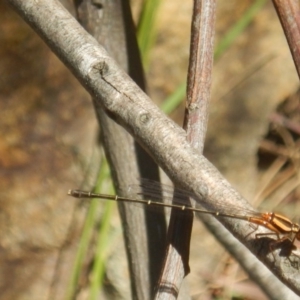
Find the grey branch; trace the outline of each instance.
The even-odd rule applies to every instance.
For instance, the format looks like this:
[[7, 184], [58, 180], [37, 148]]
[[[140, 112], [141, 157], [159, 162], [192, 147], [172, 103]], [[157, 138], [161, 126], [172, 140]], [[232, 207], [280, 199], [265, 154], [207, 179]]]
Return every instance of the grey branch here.
[[[97, 105], [101, 106], [104, 110], [136, 138], [136, 139], [165, 171], [174, 182], [183, 188], [195, 194], [195, 198], [204, 198], [211, 203], [208, 208], [216, 209], [214, 202], [225, 201], [231, 207], [237, 206], [252, 209], [247, 201], [235, 191], [212, 164], [204, 157], [198, 154], [186, 140], [186, 133], [163, 114], [138, 87], [118, 66], [105, 51], [56, 0], [38, 0], [34, 1], [8, 0], [19, 13], [38, 33], [74, 74], [96, 100]], [[221, 220], [224, 225], [262, 261], [284, 282], [300, 295], [299, 269], [295, 268], [295, 264], [288, 263], [287, 258], [279, 256], [280, 249], [264, 255], [263, 248], [255, 243], [255, 233], [249, 234], [249, 227], [247, 222], [225, 219]], [[288, 290], [276, 287], [272, 294], [272, 299], [297, 299], [294, 294], [289, 294]], [[246, 256], [243, 260], [247, 261], [251, 259], [254, 271], [259, 271], [263, 268], [254, 257]], [[267, 232], [262, 227], [255, 232]], [[275, 284], [275, 278], [270, 276], [269, 280]], [[272, 293], [271, 289], [267, 292]]]

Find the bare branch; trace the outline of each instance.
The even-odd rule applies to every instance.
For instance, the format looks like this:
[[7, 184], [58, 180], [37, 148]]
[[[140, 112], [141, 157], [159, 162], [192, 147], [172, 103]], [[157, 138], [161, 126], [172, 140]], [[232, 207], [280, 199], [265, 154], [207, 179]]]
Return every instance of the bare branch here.
[[[202, 154], [207, 125], [208, 112], [207, 112], [210, 95], [213, 59], [214, 51], [213, 47], [215, 15], [215, 0], [195, 0], [194, 5], [191, 30], [190, 62], [188, 76], [186, 115], [185, 116], [184, 127], [187, 132], [187, 139], [194, 148]], [[175, 292], [179, 290], [183, 279], [189, 272], [189, 261], [190, 243], [193, 221], [193, 213], [187, 213], [183, 215], [173, 210], [171, 215], [168, 236], [168, 245], [166, 258], [159, 288], [157, 298], [163, 299], [177, 296]], [[164, 289], [164, 285], [172, 286], [172, 289]], [[177, 272], [170, 272], [173, 268]]]
[[295, 0], [273, 0], [273, 3], [276, 9], [279, 18], [286, 36], [290, 49], [299, 77], [300, 77], [300, 42], [299, 44], [300, 38], [300, 6], [299, 1]]
[[200, 1], [198, 0], [194, 2], [194, 14], [193, 12], [190, 58], [188, 77], [188, 83], [187, 98], [185, 126], [184, 126], [188, 133], [188, 139], [194, 147], [199, 153], [203, 152], [204, 143], [206, 132], [208, 116], [208, 109], [210, 98], [210, 92], [212, 77], [212, 73], [214, 50], [214, 37], [215, 11], [216, 5], [215, 0], [210, 0]]
[[[194, 150], [186, 140], [186, 133], [164, 115], [116, 64], [96, 41], [85, 32], [82, 28], [57, 1], [41, 0], [37, 2], [17, 0], [10, 0], [10, 2], [20, 14], [43, 38], [51, 48], [73, 72], [95, 99], [97, 105], [105, 109], [108, 114], [131, 133], [152, 156], [159, 165], [163, 168], [173, 181], [189, 191], [193, 192], [198, 199], [205, 198], [211, 202], [206, 207], [218, 210], [216, 202], [225, 201], [229, 207], [242, 206], [246, 208], [251, 208], [247, 201], [238, 194], [209, 161]], [[274, 274], [300, 295], [299, 278], [299, 257], [292, 255], [288, 257], [280, 257], [281, 249], [270, 252], [265, 239], [257, 239], [255, 234], [259, 232], [269, 232], [261, 227], [254, 232], [249, 232], [249, 225], [245, 222], [223, 218], [219, 220], [232, 232], [232, 234], [247, 246], [250, 251], [270, 268]], [[282, 291], [277, 291], [278, 299], [288, 298]], [[289, 299], [294, 298], [290, 294]]]
[[[166, 235], [165, 217], [148, 211], [136, 211], [132, 206], [119, 203], [119, 208], [124, 230], [124, 236], [130, 273], [132, 292], [133, 299], [152, 299], [154, 288], [157, 283], [162, 262]], [[116, 0], [102, 1], [100, 6], [95, 2], [83, 0], [77, 5], [77, 14], [81, 23], [105, 48], [116, 61], [143, 90], [145, 89], [144, 77], [135, 34], [135, 30], [132, 19], [128, 1], [122, 0]], [[96, 110], [101, 130], [101, 134], [106, 156], [110, 164], [117, 193], [121, 195], [124, 191], [119, 190], [119, 186], [127, 186], [133, 183], [137, 183], [138, 178], [147, 178], [159, 181], [158, 167], [152, 159], [134, 140], [124, 129], [109, 118], [103, 110]]]

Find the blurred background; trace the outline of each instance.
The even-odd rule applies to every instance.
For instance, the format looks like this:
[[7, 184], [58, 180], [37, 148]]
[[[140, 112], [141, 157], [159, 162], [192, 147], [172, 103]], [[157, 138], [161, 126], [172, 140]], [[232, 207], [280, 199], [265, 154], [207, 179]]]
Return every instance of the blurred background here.
[[[130, 286], [122, 237], [122, 231], [116, 207], [93, 203], [92, 209], [87, 203], [68, 198], [67, 189], [84, 186], [92, 189], [100, 175], [102, 192], [112, 192], [109, 181], [109, 171], [99, 144], [99, 131], [90, 97], [73, 76], [33, 31], [4, 1], [0, 0], [1, 29], [0, 34], [0, 130], [1, 134], [0, 145], [0, 299], [65, 299], [67, 294], [72, 299], [91, 299], [91, 275], [99, 254], [98, 242], [103, 225], [109, 238], [102, 242], [102, 262], [94, 299], [130, 299]], [[205, 147], [205, 155], [221, 172], [239, 192], [257, 207], [283, 212], [292, 218], [298, 210], [299, 182], [298, 176], [300, 124], [299, 81], [281, 25], [270, 1], [233, 1], [217, 1], [215, 58], [208, 130]], [[160, 0], [149, 13], [153, 18], [144, 29], [139, 26], [137, 32], [146, 74], [148, 91], [153, 101], [181, 126], [183, 122], [186, 74], [188, 65], [192, 1]], [[187, 279], [192, 299], [230, 299], [234, 296], [244, 299], [266, 299], [262, 291], [254, 284], [210, 234], [196, 221], [194, 225], [191, 249], [191, 273]], [[135, 23], [140, 24], [144, 1], [132, 0], [131, 4]], [[71, 0], [63, 3], [75, 15]]]

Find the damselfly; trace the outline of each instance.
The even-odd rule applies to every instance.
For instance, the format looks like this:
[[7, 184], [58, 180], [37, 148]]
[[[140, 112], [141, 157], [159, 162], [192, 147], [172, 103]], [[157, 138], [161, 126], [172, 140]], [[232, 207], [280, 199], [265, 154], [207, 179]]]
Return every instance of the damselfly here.
[[[166, 203], [153, 200], [162, 197], [158, 195], [161, 190], [159, 183], [151, 182], [148, 189], [146, 183], [146, 191], [137, 194], [147, 195], [148, 199], [140, 199], [133, 197], [123, 197], [116, 195], [112, 195], [102, 194], [79, 190], [69, 190], [68, 195], [78, 198], [96, 198], [106, 200], [110, 200], [122, 202], [137, 203], [142, 204], [146, 206], [161, 207], [175, 209], [182, 211], [190, 211], [199, 213], [212, 215], [218, 217], [224, 217], [248, 221], [249, 222], [267, 228], [273, 232], [269, 234], [276, 234], [278, 242], [289, 240], [293, 245], [296, 239], [300, 241], [300, 225], [291, 221], [290, 219], [280, 214], [272, 212], [261, 212], [251, 211], [241, 208], [228, 208], [227, 211], [235, 211], [232, 213], [221, 211], [206, 210], [201, 208], [196, 208], [189, 205], [182, 204], [182, 200], [178, 200], [179, 198], [186, 197], [191, 197], [190, 193], [180, 190], [179, 191], [179, 197], [178, 192], [174, 194], [174, 201], [171, 203]], [[167, 193], [171, 193], [172, 188], [167, 186]], [[268, 234], [259, 234], [263, 236]], [[283, 237], [279, 238], [281, 234]]]

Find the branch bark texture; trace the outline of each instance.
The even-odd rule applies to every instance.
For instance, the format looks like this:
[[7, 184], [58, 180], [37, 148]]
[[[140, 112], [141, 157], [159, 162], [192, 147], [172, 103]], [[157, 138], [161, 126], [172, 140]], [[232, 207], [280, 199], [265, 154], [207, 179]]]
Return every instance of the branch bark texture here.
[[278, 15], [280, 21], [286, 36], [290, 49], [296, 68], [299, 77], [300, 79], [300, 6], [299, 1], [295, 0], [273, 0], [273, 3]]
[[[215, 15], [215, 0], [195, 0], [192, 19], [191, 34], [190, 60], [188, 73], [187, 100], [185, 115], [184, 128], [187, 133], [187, 140], [193, 148], [201, 154], [203, 150], [208, 118], [208, 106], [210, 98], [210, 92], [214, 51], [213, 47]], [[160, 287], [163, 292], [164, 283], [173, 288], [173, 292], [170, 293], [170, 287], [156, 299], [169, 299], [176, 297], [176, 293], [180, 288], [183, 279], [189, 272], [189, 261], [190, 243], [193, 221], [193, 213], [179, 214], [174, 209], [171, 215], [169, 228], [167, 254], [161, 279]], [[176, 272], [171, 272], [172, 267]], [[187, 199], [190, 203], [193, 199]]]
[[[101, 107], [115, 120], [130, 132], [165, 171], [173, 181], [194, 194], [196, 200], [206, 199], [204, 206], [208, 209], [221, 210], [217, 203], [223, 202], [233, 208], [237, 206], [252, 209], [247, 201], [233, 189], [212, 164], [204, 157], [200, 155], [186, 140], [186, 132], [166, 117], [119, 67], [109, 56], [103, 48], [90, 36], [81, 27], [57, 1], [38, 0], [34, 1], [10, 0], [10, 2], [22, 16], [43, 38], [53, 50], [73, 72], [94, 98], [97, 106]], [[271, 252], [262, 239], [256, 239], [255, 234], [268, 231], [260, 228], [254, 232], [246, 222], [223, 218], [219, 220], [251, 251], [272, 270], [274, 274], [300, 295], [299, 279], [300, 271], [294, 266], [299, 264], [299, 258], [293, 256], [286, 258], [279, 255], [281, 249]], [[287, 294], [277, 294], [279, 299], [287, 298]], [[294, 299], [289, 294], [288, 299]], [[293, 264], [289, 261], [293, 259]]]
[[[124, 230], [124, 237], [130, 273], [132, 297], [136, 299], [151, 299], [158, 278], [163, 256], [166, 226], [164, 216], [149, 212], [137, 211], [130, 205], [118, 203]], [[135, 30], [131, 16], [129, 4], [127, 0], [110, 0], [102, 1], [100, 6], [95, 2], [84, 0], [77, 4], [77, 14], [80, 22], [86, 29], [93, 36], [101, 43], [122, 69], [128, 73], [141, 89], [145, 90], [145, 85], [142, 67], [135, 35]], [[151, 158], [134, 140], [123, 128], [110, 119], [102, 109], [98, 109], [97, 114], [101, 130], [102, 139], [106, 154], [111, 168], [116, 190], [119, 195], [127, 196], [124, 190], [120, 190], [119, 187], [138, 182], [138, 178], [147, 178], [159, 181], [158, 167]], [[98, 100], [94, 99], [94, 103]]]

